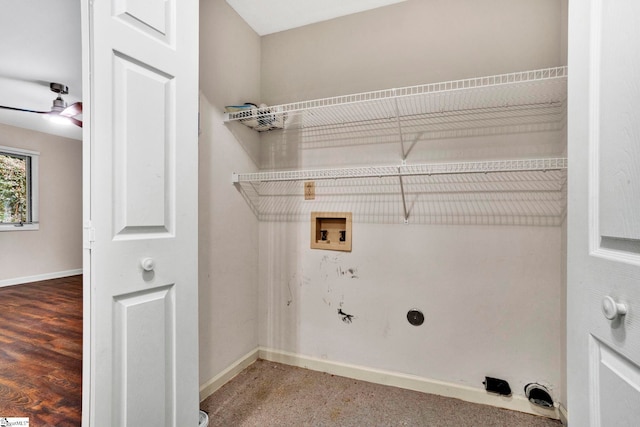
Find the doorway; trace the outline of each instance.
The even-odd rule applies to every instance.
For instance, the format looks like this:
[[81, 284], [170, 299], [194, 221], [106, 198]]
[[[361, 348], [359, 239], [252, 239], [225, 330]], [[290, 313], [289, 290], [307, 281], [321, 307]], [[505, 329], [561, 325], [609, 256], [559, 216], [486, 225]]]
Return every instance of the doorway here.
[[36, 153], [38, 160], [38, 172], [31, 174], [39, 188], [35, 198], [37, 215], [0, 233], [0, 292], [3, 296], [3, 325], [0, 336], [2, 366], [7, 368], [7, 374], [3, 373], [3, 390], [10, 390], [12, 396], [1, 401], [0, 417], [29, 417], [34, 425], [57, 425], [78, 424], [81, 412], [82, 354], [82, 172], [83, 154], [82, 129], [76, 126], [64, 126], [47, 119], [52, 116], [33, 112], [51, 111], [53, 101], [59, 95], [51, 90], [51, 82], [68, 87], [68, 93], [59, 94], [69, 106], [82, 100], [82, 78], [80, 0], [57, 0], [48, 2], [8, 0], [2, 3], [0, 10], [6, 18], [0, 29], [3, 40], [0, 53], [4, 59], [0, 65], [0, 90], [3, 94], [1, 105], [29, 111], [0, 109], [0, 146]]

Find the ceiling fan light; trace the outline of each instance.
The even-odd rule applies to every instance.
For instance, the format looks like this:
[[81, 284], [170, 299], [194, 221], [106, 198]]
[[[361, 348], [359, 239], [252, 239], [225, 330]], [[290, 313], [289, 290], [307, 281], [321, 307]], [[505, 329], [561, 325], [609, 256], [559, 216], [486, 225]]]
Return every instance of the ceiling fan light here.
[[61, 125], [71, 125], [72, 121], [68, 118], [55, 113], [50, 113], [45, 115], [45, 116], [50, 122]]

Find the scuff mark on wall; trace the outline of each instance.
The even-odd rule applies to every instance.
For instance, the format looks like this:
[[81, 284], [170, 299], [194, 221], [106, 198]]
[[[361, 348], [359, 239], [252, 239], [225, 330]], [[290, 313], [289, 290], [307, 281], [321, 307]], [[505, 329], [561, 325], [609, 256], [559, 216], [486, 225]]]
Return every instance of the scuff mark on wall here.
[[293, 303], [294, 299], [293, 289], [292, 288], [292, 284], [296, 284], [300, 287], [307, 285], [311, 283], [311, 279], [307, 276], [305, 276], [303, 270], [302, 272], [293, 274], [287, 283], [289, 297], [287, 300], [286, 305], [289, 306]]
[[335, 270], [337, 270], [338, 276], [341, 277], [345, 276], [352, 279], [356, 279], [359, 278], [357, 268], [350, 268], [344, 269], [340, 266]]
[[292, 304], [293, 300], [293, 295], [291, 287], [291, 280], [287, 282], [287, 285], [289, 294], [289, 298], [287, 301], [286, 305], [289, 306]]
[[385, 322], [385, 325], [383, 331], [383, 338], [388, 338], [389, 333], [391, 329], [391, 325], [389, 319], [387, 318]]
[[326, 287], [326, 290], [322, 298], [323, 303], [330, 307], [335, 303], [338, 304], [342, 319], [346, 323], [351, 323], [355, 316], [342, 312], [342, 308], [344, 303], [344, 293], [338, 300], [338, 295], [334, 292], [345, 285], [340, 283], [337, 279], [344, 278], [359, 279], [358, 270], [355, 266], [347, 268], [343, 266], [343, 254], [330, 255], [323, 255], [319, 263], [319, 277]]
[[339, 310], [338, 308], [338, 313], [341, 317], [341, 320], [345, 323], [351, 323], [355, 316], [346, 313], [340, 308]]
[[325, 281], [328, 279], [330, 270], [334, 270], [332, 265], [339, 264], [341, 260], [341, 254], [337, 255], [325, 255], [321, 258], [319, 266], [320, 274], [320, 278]]

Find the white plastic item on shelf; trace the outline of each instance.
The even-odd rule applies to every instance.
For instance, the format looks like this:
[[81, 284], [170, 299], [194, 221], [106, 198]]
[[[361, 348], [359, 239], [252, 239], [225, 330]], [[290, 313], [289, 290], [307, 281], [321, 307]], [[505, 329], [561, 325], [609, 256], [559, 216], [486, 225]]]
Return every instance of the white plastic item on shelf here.
[[265, 104], [261, 104], [258, 108], [255, 104], [248, 103], [241, 105], [225, 106], [225, 121], [228, 121], [228, 117], [233, 117], [233, 120], [238, 120], [243, 124], [259, 132], [284, 128], [285, 119], [286, 115], [282, 114], [276, 114], [278, 110], [277, 107], [269, 107]]

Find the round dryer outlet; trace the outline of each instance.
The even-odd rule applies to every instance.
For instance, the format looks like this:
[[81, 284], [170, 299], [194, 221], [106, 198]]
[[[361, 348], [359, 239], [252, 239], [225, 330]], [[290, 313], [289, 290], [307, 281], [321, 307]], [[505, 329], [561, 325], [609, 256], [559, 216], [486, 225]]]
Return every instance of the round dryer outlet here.
[[407, 319], [410, 324], [414, 326], [419, 326], [423, 324], [425, 319], [423, 314], [420, 310], [416, 309], [411, 309], [407, 314]]
[[537, 383], [529, 383], [524, 387], [525, 394], [529, 401], [534, 404], [546, 408], [554, 408], [554, 403], [547, 388]]

